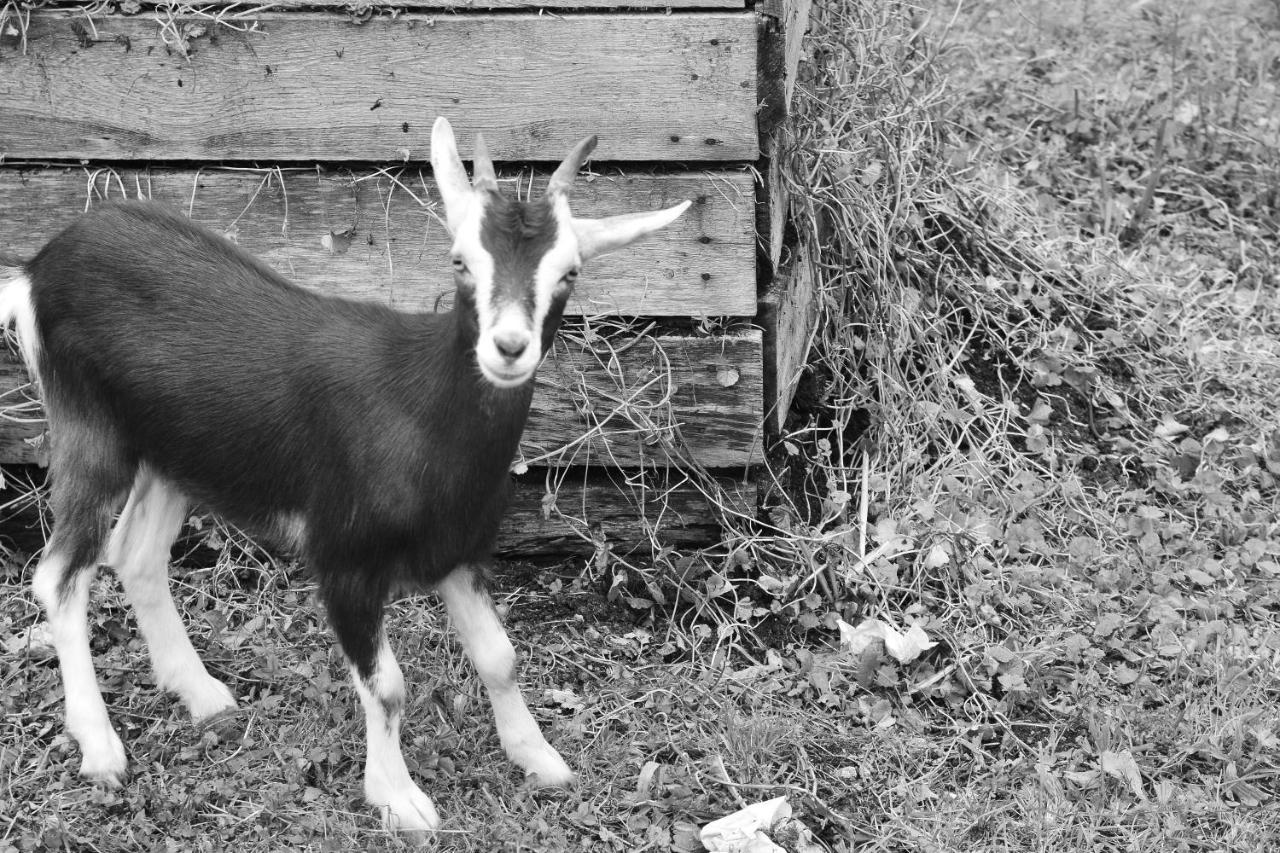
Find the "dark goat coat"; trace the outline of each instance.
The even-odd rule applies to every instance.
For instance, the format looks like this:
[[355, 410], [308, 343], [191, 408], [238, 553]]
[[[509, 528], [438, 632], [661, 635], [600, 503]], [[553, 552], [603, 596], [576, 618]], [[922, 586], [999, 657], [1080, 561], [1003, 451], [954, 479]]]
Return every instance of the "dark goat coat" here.
[[318, 577], [336, 631], [352, 661], [366, 674], [372, 665], [383, 602], [394, 589], [427, 587], [460, 564], [488, 561], [505, 501], [509, 468], [528, 414], [533, 382], [505, 391], [485, 382], [475, 362], [475, 314], [461, 290], [453, 313], [408, 315], [386, 307], [325, 296], [295, 286], [234, 244], [164, 207], [132, 202], [96, 208], [53, 239], [27, 264], [41, 345], [38, 368], [56, 442], [92, 437], [92, 449], [79, 448], [68, 457], [89, 470], [55, 470], [104, 502], [123, 499], [140, 464], [148, 466], [192, 499], [255, 531], [278, 532], [294, 517], [306, 519], [301, 552]]

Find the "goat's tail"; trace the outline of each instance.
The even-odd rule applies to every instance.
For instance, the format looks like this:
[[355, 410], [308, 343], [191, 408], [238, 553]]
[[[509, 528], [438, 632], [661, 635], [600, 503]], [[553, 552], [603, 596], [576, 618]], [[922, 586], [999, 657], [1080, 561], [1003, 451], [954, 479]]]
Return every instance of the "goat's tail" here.
[[30, 373], [36, 379], [39, 344], [34, 305], [31, 292], [31, 281], [24, 266], [0, 256], [0, 333], [9, 338], [9, 327], [13, 327], [19, 349]]

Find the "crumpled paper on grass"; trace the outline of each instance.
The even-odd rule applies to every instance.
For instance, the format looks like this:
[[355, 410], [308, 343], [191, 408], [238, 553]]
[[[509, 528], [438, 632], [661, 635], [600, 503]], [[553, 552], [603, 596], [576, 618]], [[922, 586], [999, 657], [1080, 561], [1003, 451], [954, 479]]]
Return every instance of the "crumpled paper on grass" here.
[[856, 627], [838, 619], [841, 650], [855, 654], [859, 654], [876, 639], [882, 640], [888, 654], [901, 663], [909, 663], [918, 657], [925, 651], [935, 646], [937, 642], [930, 640], [920, 624], [913, 624], [905, 633], [882, 621], [875, 619], [867, 619]]
[[791, 817], [792, 809], [785, 796], [751, 805], [709, 823], [700, 831], [700, 840], [709, 853], [788, 853], [785, 849], [774, 843], [765, 832], [783, 819]]

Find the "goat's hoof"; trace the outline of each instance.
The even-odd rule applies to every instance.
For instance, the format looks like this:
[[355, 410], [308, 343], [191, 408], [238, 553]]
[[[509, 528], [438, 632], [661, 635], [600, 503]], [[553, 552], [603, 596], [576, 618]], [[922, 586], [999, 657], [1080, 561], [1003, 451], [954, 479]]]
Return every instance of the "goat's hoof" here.
[[101, 735], [96, 738], [79, 740], [82, 753], [82, 760], [79, 772], [81, 777], [111, 789], [118, 789], [122, 786], [127, 776], [127, 760], [123, 745], [114, 731], [108, 728], [109, 737]]
[[432, 800], [423, 792], [415, 787], [407, 791], [400, 791], [391, 797], [391, 801], [380, 807], [383, 825], [388, 831], [411, 834], [432, 832], [440, 826], [441, 821]]
[[537, 788], [568, 788], [576, 782], [576, 775], [554, 748], [544, 743], [534, 751], [533, 756], [525, 756], [525, 761], [517, 762], [525, 769], [527, 784]]
[[227, 711], [235, 710], [238, 706], [233, 694], [226, 685], [211, 676], [206, 675], [192, 684], [184, 686], [177, 691], [195, 722], [202, 722]]

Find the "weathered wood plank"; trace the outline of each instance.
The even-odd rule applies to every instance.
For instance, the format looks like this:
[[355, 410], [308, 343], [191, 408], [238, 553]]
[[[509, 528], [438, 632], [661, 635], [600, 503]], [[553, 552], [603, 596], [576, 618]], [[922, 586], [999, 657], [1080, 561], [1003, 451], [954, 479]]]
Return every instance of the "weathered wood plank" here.
[[[143, 196], [172, 205], [215, 230], [232, 235], [237, 242], [298, 283], [323, 292], [386, 302], [407, 310], [431, 310], [453, 288], [447, 260], [449, 239], [428, 201], [439, 200], [428, 171], [407, 167], [383, 172], [180, 170], [0, 169], [0, 228], [6, 253], [29, 258], [92, 201]], [[623, 251], [590, 262], [567, 312], [574, 315], [685, 316], [750, 316], [756, 311], [752, 176], [743, 170], [700, 174], [646, 175], [612, 173], [580, 178], [573, 207], [580, 216], [600, 216], [666, 206], [691, 198], [696, 204], [672, 226]], [[510, 182], [528, 189], [529, 172]], [[533, 183], [540, 189], [546, 176], [537, 175]]]
[[[396, 10], [446, 10], [457, 13], [469, 13], [490, 11], [553, 10], [593, 11], [672, 10], [682, 11], [740, 9], [745, 8], [745, 0], [354, 0], [275, 0], [264, 4], [274, 10], [298, 10], [329, 9], [359, 18], [371, 14]], [[213, 13], [222, 8], [231, 8], [242, 14], [246, 9], [243, 0], [211, 0], [199, 4], [200, 9]], [[54, 0], [41, 4], [41, 8], [83, 8], [83, 0]], [[143, 14], [166, 8], [164, 0], [144, 0], [140, 5]]]
[[766, 404], [765, 418], [774, 431], [782, 430], [799, 382], [806, 364], [812, 336], [817, 323], [819, 304], [813, 265], [808, 245], [802, 242], [795, 252], [790, 263], [775, 276], [769, 292], [762, 301], [761, 322], [765, 328]]
[[163, 29], [150, 16], [95, 16], [54, 11], [32, 13], [23, 54], [17, 34], [0, 34], [0, 103], [4, 104], [0, 152], [6, 158], [181, 161], [422, 161], [428, 157], [430, 126], [437, 114], [449, 115], [468, 150], [472, 133], [483, 131], [495, 157], [505, 161], [558, 161], [584, 134], [600, 135], [599, 160], [749, 161], [756, 157], [756, 19], [753, 13], [427, 16], [408, 14], [359, 24], [335, 15], [267, 13], [234, 21], [244, 32], [197, 17], [171, 17]]
[[768, 251], [772, 269], [776, 271], [784, 249], [784, 233], [790, 213], [790, 193], [786, 181], [789, 164], [790, 126], [791, 104], [803, 54], [803, 38], [809, 27], [812, 0], [776, 0], [766, 8], [765, 14], [774, 18], [763, 42], [761, 57], [761, 143], [763, 152], [769, 161], [766, 173], [767, 232], [763, 225], [760, 230], [767, 238]]
[[782, 0], [782, 11], [781, 24], [785, 40], [784, 55], [784, 85], [785, 107], [789, 115], [797, 77], [799, 64], [803, 51], [803, 38], [809, 30], [812, 0]]
[[[589, 344], [561, 339], [539, 373], [537, 391], [520, 452], [527, 463], [555, 466], [664, 464], [683, 457], [712, 468], [745, 467], [761, 459], [760, 419], [764, 404], [763, 339], [758, 329], [736, 334], [705, 338], [674, 336], [594, 338]], [[39, 439], [46, 426], [30, 408], [0, 419], [0, 463], [44, 462]], [[30, 397], [19, 387], [26, 382], [25, 372], [7, 355], [0, 363], [0, 411]]]
[[538, 464], [623, 466], [647, 462], [663, 465], [689, 459], [709, 468], [747, 466], [761, 461], [764, 384], [763, 335], [755, 328], [738, 333], [706, 338], [674, 336], [596, 338], [588, 342], [561, 339], [538, 374], [538, 391], [522, 443], [522, 457]]
[[[349, 0], [277, 0], [270, 5], [278, 9], [332, 8], [342, 10], [354, 7], [365, 7], [375, 10], [395, 8], [402, 9], [447, 9], [459, 12], [468, 11], [538, 9], [600, 10], [621, 9], [661, 9], [668, 8], [677, 10], [710, 9], [744, 9], [744, 0], [364, 0], [354, 3]], [[217, 5], [230, 5], [236, 0], [221, 0]]]
[[[509, 557], [551, 557], [589, 555], [603, 547], [618, 555], [647, 552], [652, 547], [684, 548], [709, 545], [722, 539], [721, 517], [712, 501], [726, 507], [737, 517], [754, 517], [757, 500], [757, 485], [753, 479], [721, 473], [700, 486], [667, 472], [535, 469], [515, 479], [497, 545], [498, 552]], [[38, 512], [11, 508], [0, 520], [0, 534], [7, 546], [34, 553], [45, 543]], [[13, 490], [0, 491], [0, 501], [11, 501], [30, 479], [38, 486], [45, 480], [41, 469], [6, 470], [3, 484]]]
[[812, 0], [767, 0], [761, 8], [768, 24], [761, 48], [762, 148], [768, 159], [761, 206], [764, 210], [759, 229], [766, 243], [772, 281], [762, 301], [759, 316], [766, 333], [766, 419], [772, 430], [782, 430], [806, 361], [819, 307], [812, 265], [807, 246], [795, 246], [797, 236], [802, 244], [806, 235], [787, 235], [792, 205], [804, 201], [792, 195], [795, 177], [791, 107], [810, 18]]
[[[722, 531], [716, 511], [705, 492], [691, 483], [671, 485], [661, 473], [656, 480], [636, 471], [624, 472], [535, 470], [517, 480], [499, 537], [498, 552], [505, 555], [548, 556], [589, 554], [604, 544], [619, 555], [644, 550], [654, 545], [674, 547], [704, 546], [720, 540]], [[741, 516], [752, 517], [756, 509], [756, 483], [733, 477], [715, 477], [716, 501], [724, 501]]]
[[28, 381], [27, 373], [8, 352], [6, 347], [0, 344], [0, 464], [48, 464], [43, 437], [45, 430], [43, 410], [38, 407], [35, 394]]

